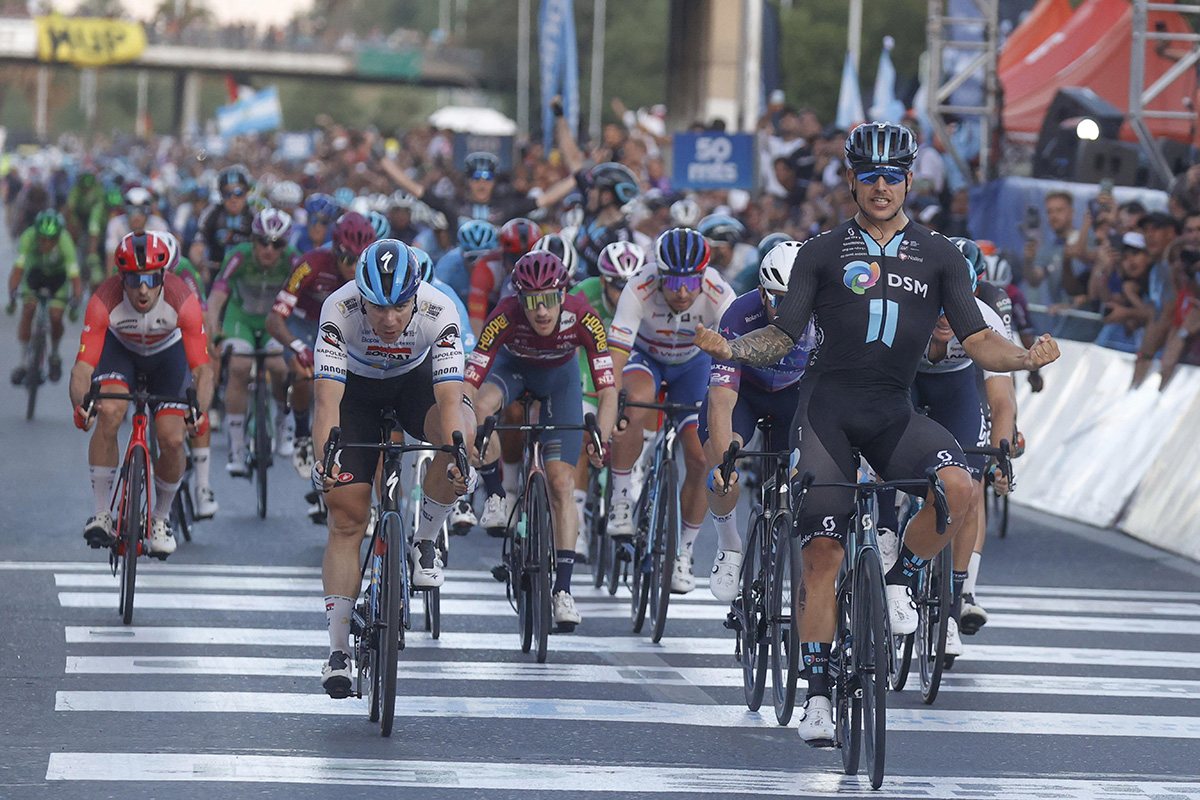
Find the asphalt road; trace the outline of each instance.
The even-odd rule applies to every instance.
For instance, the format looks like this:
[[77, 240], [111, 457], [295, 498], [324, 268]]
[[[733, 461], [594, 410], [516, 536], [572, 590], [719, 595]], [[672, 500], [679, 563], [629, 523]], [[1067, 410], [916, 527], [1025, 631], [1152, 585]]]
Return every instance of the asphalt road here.
[[[216, 453], [215, 485], [222, 510], [167, 562], [140, 564], [135, 625], [123, 627], [117, 615], [117, 585], [104, 559], [84, 545], [80, 532], [91, 507], [85, 436], [72, 427], [64, 384], [46, 390], [34, 422], [23, 420], [24, 394], [0, 380], [0, 580], [7, 587], [0, 632], [0, 798], [160, 798], [265, 797], [324, 798], [343, 790], [406, 798], [612, 797], [847, 796], [958, 798], [1200, 798], [1200, 567], [1121, 536], [1017, 510], [1009, 538], [988, 543], [978, 595], [991, 614], [989, 625], [971, 639], [931, 708], [912, 687], [889, 698], [888, 778], [880, 792], [841, 774], [837, 752], [806, 748], [793, 729], [776, 726], [769, 704], [759, 713], [746, 712], [731, 636], [720, 624], [725, 612], [702, 584], [692, 595], [673, 601], [666, 636], [660, 646], [630, 633], [625, 596], [613, 599], [576, 586], [584, 622], [575, 634], [552, 637], [548, 662], [539, 666], [517, 649], [516, 620], [488, 571], [498, 560], [498, 542], [477, 533], [454, 539], [439, 642], [415, 630], [403, 655], [396, 733], [382, 740], [359, 700], [330, 701], [319, 689], [319, 666], [326, 652], [319, 573], [325, 531], [307, 522], [299, 497], [305, 484], [286, 465], [273, 468], [269, 517], [255, 518], [251, 485], [222, 475], [223, 445]], [[0, 378], [15, 362], [15, 321], [1, 317]], [[697, 571], [711, 561], [715, 534], [704, 527]], [[79, 330], [74, 325], [63, 352], [73, 353]]]

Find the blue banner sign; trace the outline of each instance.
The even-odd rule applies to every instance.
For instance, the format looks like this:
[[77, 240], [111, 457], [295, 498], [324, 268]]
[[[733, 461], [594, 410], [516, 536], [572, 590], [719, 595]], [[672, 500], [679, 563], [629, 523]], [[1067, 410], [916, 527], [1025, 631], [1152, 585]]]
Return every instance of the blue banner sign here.
[[678, 133], [673, 136], [673, 186], [678, 189], [752, 189], [754, 181], [754, 136], [749, 134]]

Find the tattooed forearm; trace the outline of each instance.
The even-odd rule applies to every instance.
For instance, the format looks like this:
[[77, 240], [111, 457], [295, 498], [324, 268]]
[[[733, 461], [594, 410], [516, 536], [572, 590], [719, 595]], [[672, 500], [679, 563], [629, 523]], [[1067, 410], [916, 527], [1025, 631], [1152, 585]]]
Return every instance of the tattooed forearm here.
[[752, 366], [764, 366], [777, 363], [794, 348], [794, 343], [788, 335], [774, 325], [769, 325], [763, 328], [753, 331], [730, 342], [732, 360]]

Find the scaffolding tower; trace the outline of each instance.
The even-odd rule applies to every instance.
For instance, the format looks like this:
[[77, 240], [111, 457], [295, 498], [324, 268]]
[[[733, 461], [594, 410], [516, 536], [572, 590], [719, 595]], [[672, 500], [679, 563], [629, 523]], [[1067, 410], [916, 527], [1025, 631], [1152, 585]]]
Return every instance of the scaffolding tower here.
[[[1198, 110], [1152, 110], [1145, 108], [1168, 87], [1183, 76], [1200, 61], [1200, 34], [1149, 30], [1149, 11], [1164, 11], [1195, 14], [1200, 13], [1200, 5], [1169, 2], [1150, 2], [1146, 0], [1133, 0], [1130, 72], [1130, 91], [1128, 120], [1148, 158], [1152, 169], [1165, 185], [1169, 185], [1173, 177], [1171, 168], [1159, 144], [1153, 137], [1147, 124], [1149, 118], [1190, 120], [1195, 124]], [[1191, 50], [1177, 61], [1153, 84], [1146, 86], [1145, 62], [1148, 41], [1191, 44]]]
[[[956, 4], [971, 9], [971, 15], [950, 16], [947, 9], [948, 0], [929, 0], [927, 27], [927, 103], [925, 112], [946, 152], [964, 176], [974, 183], [994, 176], [996, 156], [995, 136], [999, 129], [999, 83], [998, 76], [999, 0], [972, 0]], [[971, 167], [967, 155], [961, 152], [951, 137], [949, 126], [951, 117], [957, 118], [962, 125], [977, 124], [979, 129], [979, 161], [977, 171]], [[951, 104], [951, 96], [969, 80], [982, 76], [983, 104], [976, 106]], [[974, 57], [950, 63], [947, 54], [975, 52]], [[962, 31], [980, 31], [977, 37], [964, 37]], [[953, 31], [961, 41], [947, 39]]]

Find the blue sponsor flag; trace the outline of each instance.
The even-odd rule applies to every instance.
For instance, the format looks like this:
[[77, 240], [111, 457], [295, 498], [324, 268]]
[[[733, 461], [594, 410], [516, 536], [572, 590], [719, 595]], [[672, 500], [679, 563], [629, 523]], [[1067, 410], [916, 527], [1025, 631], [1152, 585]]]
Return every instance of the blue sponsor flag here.
[[896, 73], [890, 54], [895, 45], [895, 41], [890, 35], [884, 39], [875, 81], [872, 104], [869, 114], [872, 121], [899, 123], [903, 121], [905, 110], [904, 106], [895, 96]]
[[856, 70], [852, 62], [850, 52], [846, 53], [837, 109], [836, 126], [842, 130], [848, 131], [865, 120], [863, 113], [863, 103]]
[[243, 95], [233, 104], [216, 109], [217, 126], [220, 134], [227, 137], [275, 130], [281, 128], [283, 123], [281, 105], [276, 87], [272, 86], [247, 96]]
[[553, 124], [554, 118], [550, 108], [551, 99], [556, 95], [561, 95], [563, 99], [564, 113], [573, 136], [578, 136], [579, 107], [579, 84], [576, 34], [572, 0], [542, 0], [538, 16], [539, 34], [539, 49], [544, 145], [548, 150], [554, 146]]

